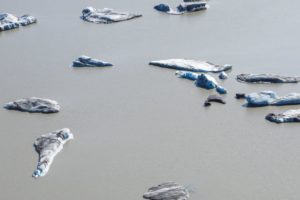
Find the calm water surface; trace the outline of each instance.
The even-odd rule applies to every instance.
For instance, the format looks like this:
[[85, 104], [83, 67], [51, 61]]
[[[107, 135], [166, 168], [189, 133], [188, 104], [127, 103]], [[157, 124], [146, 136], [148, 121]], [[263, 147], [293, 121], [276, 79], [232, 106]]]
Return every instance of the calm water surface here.
[[[234, 100], [235, 92], [252, 92], [270, 89], [282, 95], [291, 92], [300, 92], [299, 84], [277, 85], [249, 85], [236, 82], [234, 78], [237, 73], [258, 73], [269, 72], [286, 75], [300, 75], [299, 62], [300, 43], [299, 36], [300, 1], [245, 0], [209, 1], [210, 9], [204, 12], [180, 16], [169, 16], [154, 11], [151, 7], [161, 2], [157, 0], [78, 0], [74, 1], [48, 0], [0, 0], [1, 11], [19, 15], [30, 13], [38, 18], [38, 24], [16, 30], [0, 33], [0, 45], [1, 71], [0, 75], [1, 105], [14, 99], [33, 96], [56, 99], [63, 108], [59, 114], [47, 115], [22, 113], [0, 109], [0, 161], [0, 199], [7, 200], [28, 199], [32, 200], [73, 199], [141, 200], [143, 192], [152, 185], [171, 180], [194, 188], [191, 200], [300, 200], [300, 139], [299, 124], [277, 125], [263, 119], [268, 112], [279, 112], [300, 106], [253, 108], [249, 109], [242, 107], [243, 101]], [[187, 58], [202, 59], [222, 64], [231, 63], [234, 67], [229, 80], [220, 83], [230, 91], [226, 96], [227, 106], [213, 104], [209, 109], [202, 106], [207, 96], [213, 92], [196, 88], [191, 81], [175, 78], [174, 71], [147, 65], [149, 61], [166, 58]], [[31, 175], [38, 161], [32, 145], [37, 136], [65, 127], [70, 128], [75, 137], [56, 158], [47, 176], [34, 181]], [[84, 22], [79, 18], [82, 8], [89, 5], [99, 8], [110, 7], [118, 10], [142, 13], [144, 17], [129, 21], [108, 25], [98, 25]], [[72, 69], [69, 64], [82, 53], [87, 55], [114, 63], [115, 67], [102, 69]], [[166, 1], [175, 7], [179, 1]]]

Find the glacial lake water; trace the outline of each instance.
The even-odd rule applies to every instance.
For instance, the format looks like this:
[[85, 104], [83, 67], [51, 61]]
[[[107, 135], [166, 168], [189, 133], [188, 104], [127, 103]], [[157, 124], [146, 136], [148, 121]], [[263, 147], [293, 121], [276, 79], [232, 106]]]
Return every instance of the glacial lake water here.
[[[234, 98], [236, 92], [255, 92], [263, 90], [274, 90], [280, 95], [292, 92], [299, 92], [300, 84], [270, 85], [251, 85], [236, 82], [235, 76], [240, 73], [273, 73], [285, 75], [300, 75], [299, 60], [300, 44], [299, 35], [300, 1], [242, 0], [209, 0], [210, 9], [202, 12], [178, 16], [172, 16], [156, 12], [152, 7], [162, 1], [155, 0], [77, 0], [73, 1], [45, 0], [0, 0], [1, 11], [19, 15], [28, 13], [38, 17], [38, 23], [24, 28], [0, 33], [0, 57], [1, 61], [0, 86], [1, 94], [0, 105], [19, 98], [35, 96], [57, 100], [62, 108], [61, 113], [48, 115], [24, 113], [0, 109], [0, 161], [0, 199], [7, 200], [27, 199], [62, 200], [102, 199], [113, 200], [141, 200], [144, 192], [151, 186], [167, 181], [174, 181], [193, 189], [190, 200], [300, 200], [300, 139], [299, 124], [286, 124], [278, 125], [264, 120], [265, 115], [271, 112], [279, 112], [300, 107], [296, 106], [249, 108], [242, 107], [243, 102]], [[215, 92], [196, 88], [192, 81], [175, 78], [174, 71], [147, 65], [149, 61], [169, 58], [187, 58], [205, 60], [220, 64], [230, 63], [234, 66], [227, 81], [219, 81], [229, 92], [225, 97], [227, 102], [226, 106], [215, 104], [208, 108], [202, 107], [206, 97]], [[55, 159], [46, 177], [35, 180], [31, 176], [38, 159], [33, 147], [34, 140], [41, 135], [65, 127], [70, 128], [75, 137]], [[80, 19], [81, 11], [86, 5], [100, 8], [107, 7], [122, 11], [142, 13], [143, 17], [129, 21], [107, 25], [99, 25], [85, 22]], [[73, 60], [83, 54], [114, 63], [112, 68], [74, 69], [70, 67]], [[164, 1], [175, 7], [180, 1]]]

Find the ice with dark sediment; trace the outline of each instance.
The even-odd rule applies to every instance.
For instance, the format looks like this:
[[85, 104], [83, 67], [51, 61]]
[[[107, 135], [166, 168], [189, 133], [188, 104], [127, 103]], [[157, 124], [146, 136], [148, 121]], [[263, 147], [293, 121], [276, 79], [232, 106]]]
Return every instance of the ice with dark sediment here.
[[269, 105], [274, 106], [293, 105], [295, 105], [300, 104], [300, 93], [291, 93], [284, 96], [278, 96], [275, 92], [271, 91], [264, 91], [256, 93], [251, 93], [245, 96], [246, 102], [247, 102], [246, 106], [250, 107], [269, 106]]
[[2, 13], [4, 14], [0, 14], [0, 32], [3, 31], [9, 30], [13, 29], [18, 28], [21, 26], [26, 26], [30, 24], [38, 22], [37, 21], [37, 20], [34, 16], [28, 15], [24, 15], [20, 17], [17, 17], [11, 14], [7, 13]]
[[300, 77], [285, 76], [270, 74], [241, 74], [237, 75], [237, 80], [241, 82], [254, 83], [297, 83], [300, 81]]
[[159, 4], [155, 6], [154, 7], [155, 10], [169, 14], [176, 15], [180, 15], [189, 12], [194, 12], [204, 10], [206, 10], [208, 7], [206, 3], [207, 2], [196, 0], [192, 1], [188, 1], [186, 0], [178, 6], [177, 7], [175, 10], [170, 7], [169, 5], [165, 4]]
[[244, 93], [236, 93], [235, 98], [238, 99], [245, 99], [246, 98], [246, 94]]
[[189, 71], [198, 72], [212, 72], [216, 73], [229, 70], [232, 69], [232, 66], [228, 64], [226, 64], [222, 66], [210, 63], [211, 62], [197, 60], [181, 59], [165, 59], [167, 60], [163, 60], [151, 61], [149, 64], [151, 65], [160, 67], [164, 68], [168, 68], [172, 69]]
[[145, 194], [144, 192], [143, 198], [153, 200], [188, 200], [189, 198], [189, 194], [188, 190], [184, 187], [173, 182], [168, 182], [160, 184], [160, 185], [149, 188], [147, 192]]
[[77, 59], [74, 61], [73, 60], [73, 65], [71, 66], [76, 67], [104, 67], [113, 66], [112, 64], [107, 62], [96, 59], [94, 59], [90, 57], [83, 55], [81, 56]]
[[73, 135], [68, 128], [63, 128], [65, 129], [58, 130], [41, 136], [35, 140], [34, 145], [36, 151], [39, 155], [38, 163], [36, 168], [32, 176], [35, 178], [41, 177], [46, 175], [55, 157], [63, 148], [64, 144], [73, 139], [74, 137]]
[[126, 12], [122, 12], [116, 11], [112, 9], [108, 8], [101, 9], [97, 9], [92, 7], [87, 7], [82, 10], [82, 14], [81, 18], [86, 21], [94, 23], [108, 24], [110, 23], [119, 22], [136, 18], [143, 16], [140, 14], [135, 14]]
[[215, 94], [213, 95], [209, 95], [207, 99], [204, 104], [204, 106], [210, 106], [211, 104], [211, 102], [221, 103], [222, 104], [226, 104], [225, 100], [220, 96]]
[[30, 97], [32, 98], [27, 98], [21, 99], [7, 103], [3, 107], [9, 110], [16, 110], [25, 112], [36, 113], [54, 113], [59, 112], [60, 108], [59, 104], [56, 101], [48, 99], [44, 99], [35, 97]]
[[277, 114], [271, 113], [266, 116], [266, 119], [272, 122], [279, 123], [297, 122], [300, 122], [300, 109], [296, 110], [289, 110], [282, 113]]

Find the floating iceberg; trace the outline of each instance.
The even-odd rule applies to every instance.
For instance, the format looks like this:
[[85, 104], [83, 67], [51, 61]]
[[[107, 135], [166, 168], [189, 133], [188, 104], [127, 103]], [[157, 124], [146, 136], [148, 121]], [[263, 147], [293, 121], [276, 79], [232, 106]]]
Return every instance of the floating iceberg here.
[[60, 130], [49, 133], [41, 136], [35, 140], [34, 145], [36, 151], [39, 155], [39, 159], [36, 170], [34, 172], [32, 176], [36, 178], [46, 175], [52, 163], [55, 156], [63, 149], [63, 145], [70, 140], [74, 138], [73, 134], [71, 133], [69, 129], [65, 128]]
[[80, 56], [77, 60], [73, 61], [73, 67], [100, 67], [113, 66], [112, 64], [107, 62], [91, 58], [87, 56], [81, 55], [83, 56]]
[[183, 70], [197, 72], [215, 72], [215, 73], [224, 71], [232, 69], [232, 66], [227, 64], [223, 65], [225, 66], [216, 65], [206, 61], [193, 60], [181, 59], [169, 59], [165, 60], [152, 61], [148, 64], [155, 66], [166, 68], [174, 69], [179, 70]]
[[161, 4], [154, 6], [154, 9], [158, 11], [166, 13], [175, 15], [179, 15], [183, 14], [187, 12], [193, 12], [207, 9], [208, 7], [206, 3], [207, 2], [199, 1], [185, 1], [178, 6], [177, 6], [176, 10], [173, 10], [169, 5], [165, 4]]
[[210, 106], [211, 104], [211, 102], [215, 102], [223, 104], [226, 104], [225, 100], [220, 96], [218, 95], [210, 95], [207, 99], [204, 104], [204, 106]]
[[18, 100], [5, 104], [4, 107], [5, 108], [9, 110], [16, 110], [25, 112], [36, 113], [54, 113], [59, 112], [60, 108], [60, 107], [56, 101], [48, 99], [37, 98], [35, 97], [30, 97], [32, 98], [27, 98]]
[[102, 9], [98, 9], [91, 7], [86, 7], [86, 8], [82, 10], [82, 14], [81, 18], [86, 21], [94, 23], [101, 23], [106, 24], [123, 21], [143, 16], [140, 14], [135, 14], [123, 12], [114, 11], [113, 9], [106, 8]]
[[225, 88], [221, 87], [213, 77], [207, 74], [199, 74], [195, 83], [197, 87], [199, 87], [207, 89], [216, 89], [217, 92], [221, 94], [226, 94], [227, 92]]
[[297, 83], [300, 81], [300, 77], [294, 77], [282, 76], [271, 74], [240, 74], [238, 75], [237, 76], [237, 80], [242, 82], [253, 83]]
[[151, 187], [145, 194], [144, 192], [143, 198], [153, 200], [187, 200], [189, 197], [189, 193], [187, 189], [173, 182], [166, 182], [168, 183], [163, 183], [157, 186]]
[[228, 78], [228, 76], [224, 71], [219, 74], [219, 79], [224, 80]]
[[3, 13], [5, 14], [0, 14], [0, 32], [12, 29], [19, 28], [20, 25], [25, 26], [29, 25], [30, 24], [38, 22], [36, 21], [38, 20], [34, 17], [29, 15], [24, 15], [20, 17], [17, 17], [13, 15], [8, 13]]
[[300, 93], [291, 93], [284, 96], [277, 96], [277, 94], [275, 92], [271, 91], [264, 91], [257, 93], [253, 93], [246, 95], [247, 106], [251, 107], [266, 106], [270, 105], [275, 106], [291, 105], [295, 105], [300, 104]]
[[271, 113], [266, 116], [266, 119], [272, 122], [278, 123], [295, 122], [300, 122], [300, 109], [296, 110], [289, 110], [285, 112], [278, 114]]

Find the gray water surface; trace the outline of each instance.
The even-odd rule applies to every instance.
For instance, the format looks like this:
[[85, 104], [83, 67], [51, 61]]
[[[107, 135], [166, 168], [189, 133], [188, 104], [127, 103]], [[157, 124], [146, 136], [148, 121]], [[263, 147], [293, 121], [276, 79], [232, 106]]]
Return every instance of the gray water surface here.
[[[207, 11], [179, 16], [172, 16], [156, 12], [152, 6], [162, 2], [157, 0], [78, 0], [74, 1], [48, 0], [0, 0], [1, 11], [19, 15], [28, 13], [38, 17], [38, 23], [24, 28], [0, 33], [0, 56], [1, 60], [0, 87], [0, 105], [19, 98], [35, 96], [57, 100], [62, 108], [61, 113], [49, 115], [22, 113], [0, 109], [0, 161], [0, 199], [7, 200], [54, 200], [104, 199], [109, 200], [141, 200], [143, 193], [151, 186], [166, 181], [173, 181], [196, 188], [191, 195], [191, 200], [300, 200], [300, 136], [298, 124], [274, 124], [263, 119], [267, 113], [299, 108], [299, 106], [248, 108], [242, 107], [243, 102], [233, 98], [236, 92], [253, 92], [271, 89], [282, 95], [291, 92], [299, 92], [300, 84], [272, 85], [252, 85], [239, 83], [234, 79], [236, 74], [269, 72], [285, 75], [300, 75], [299, 64], [300, 40], [299, 1], [243, 0], [209, 0], [210, 7]], [[220, 64], [231, 63], [234, 67], [228, 80], [219, 82], [230, 91], [226, 96], [227, 105], [214, 105], [208, 108], [202, 106], [207, 96], [215, 92], [196, 88], [191, 81], [175, 78], [174, 71], [147, 65], [149, 61], [168, 58], [185, 58], [206, 60]], [[31, 176], [38, 158], [32, 145], [37, 136], [65, 127], [70, 128], [75, 137], [55, 159], [48, 175], [35, 181]], [[80, 18], [82, 8], [89, 5], [98, 8], [109, 7], [117, 10], [142, 13], [143, 17], [129, 21], [107, 25], [100, 25], [84, 22]], [[112, 62], [115, 67], [96, 69], [74, 69], [70, 67], [72, 61], [82, 54]], [[180, 1], [166, 1], [175, 7]]]

